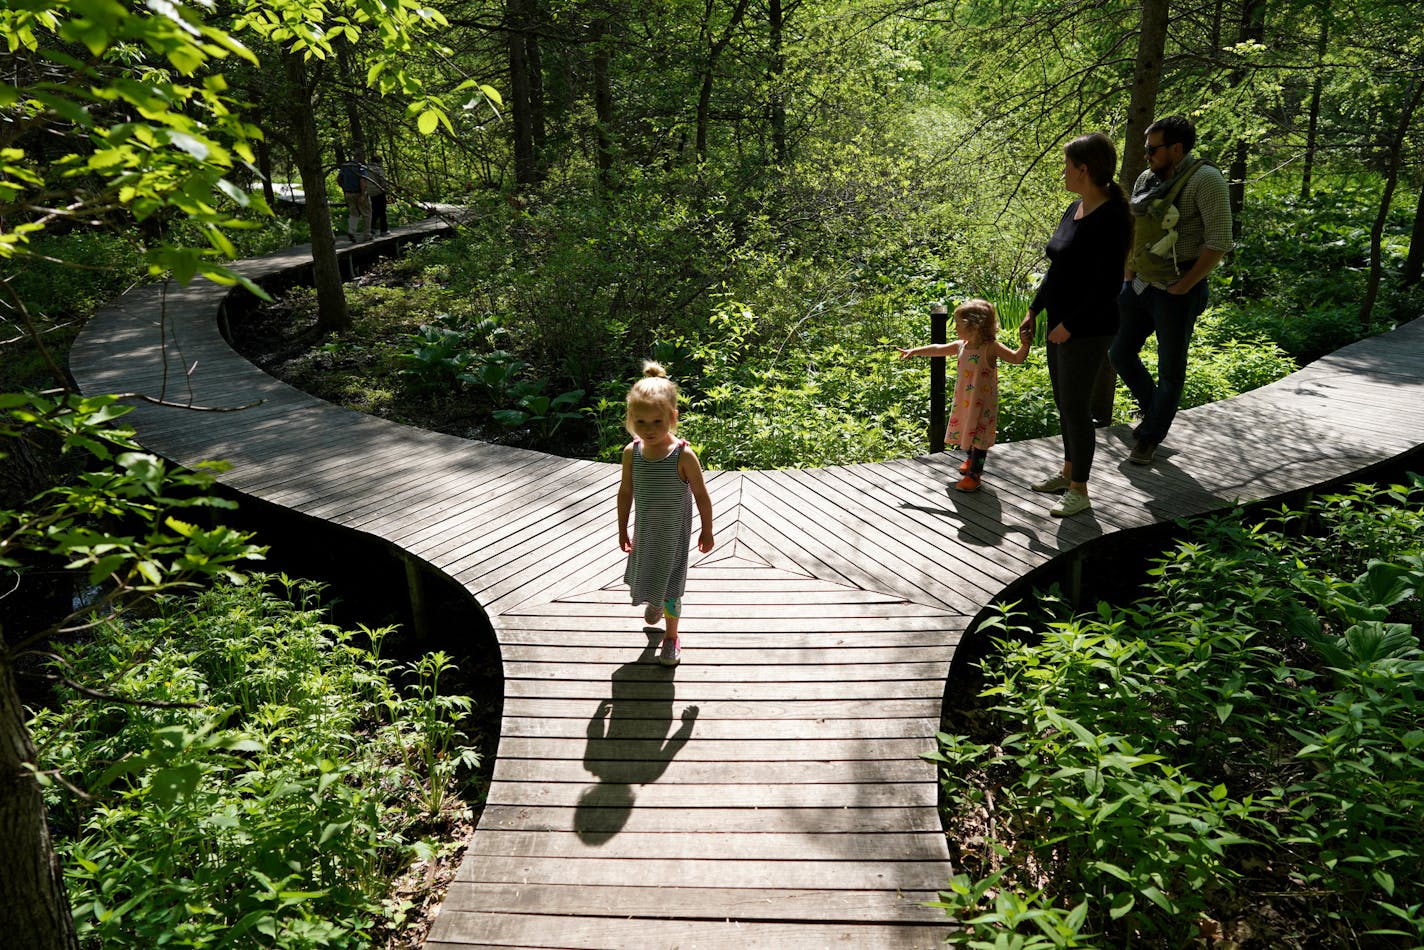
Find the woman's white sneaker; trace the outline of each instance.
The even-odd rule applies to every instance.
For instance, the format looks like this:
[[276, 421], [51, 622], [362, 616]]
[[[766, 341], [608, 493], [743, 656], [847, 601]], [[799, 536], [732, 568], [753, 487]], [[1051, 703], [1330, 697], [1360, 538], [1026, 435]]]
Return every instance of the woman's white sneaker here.
[[1068, 517], [1092, 508], [1086, 491], [1078, 489], [1069, 488], [1050, 510], [1050, 514], [1054, 517]]

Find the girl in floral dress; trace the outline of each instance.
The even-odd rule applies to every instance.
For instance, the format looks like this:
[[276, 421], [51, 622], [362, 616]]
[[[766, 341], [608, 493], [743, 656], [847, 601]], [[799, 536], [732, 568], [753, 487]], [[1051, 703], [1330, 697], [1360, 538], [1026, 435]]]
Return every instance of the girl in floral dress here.
[[998, 364], [1000, 359], [1019, 365], [1026, 359], [1032, 338], [1030, 330], [1020, 330], [1020, 347], [1013, 351], [997, 340], [999, 326], [996, 310], [989, 301], [976, 298], [964, 302], [954, 310], [957, 341], [950, 343], [898, 349], [901, 358], [957, 356], [957, 374], [952, 411], [945, 437], [946, 444], [957, 444], [968, 453], [959, 470], [963, 477], [954, 485], [957, 490], [971, 492], [979, 488], [988, 449], [994, 444], [997, 430]]

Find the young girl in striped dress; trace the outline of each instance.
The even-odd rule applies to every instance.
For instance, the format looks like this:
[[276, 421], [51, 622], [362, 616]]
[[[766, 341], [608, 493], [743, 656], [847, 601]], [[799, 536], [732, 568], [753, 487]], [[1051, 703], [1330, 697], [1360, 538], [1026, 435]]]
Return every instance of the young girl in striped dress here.
[[[701, 524], [697, 550], [704, 553], [713, 550], [712, 510], [699, 461], [685, 440], [676, 438], [678, 390], [661, 365], [647, 360], [643, 376], [628, 393], [625, 428], [635, 438], [624, 448], [618, 502], [619, 545], [629, 556], [624, 579], [629, 586], [632, 604], [647, 604], [643, 618], [651, 626], [666, 616], [666, 629], [658, 662], [676, 666], [681, 656], [678, 628], [688, 563], [692, 505], [695, 500]], [[629, 515], [635, 506], [637, 511], [635, 531], [629, 536]]]

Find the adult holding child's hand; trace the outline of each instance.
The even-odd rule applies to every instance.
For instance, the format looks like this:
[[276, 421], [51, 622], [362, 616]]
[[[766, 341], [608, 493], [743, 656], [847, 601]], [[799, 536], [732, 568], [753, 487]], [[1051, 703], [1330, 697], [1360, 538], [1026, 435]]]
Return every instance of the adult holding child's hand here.
[[1067, 517], [1089, 509], [1088, 484], [1094, 455], [1096, 430], [1091, 408], [1094, 387], [1118, 328], [1117, 300], [1131, 238], [1131, 219], [1124, 193], [1113, 177], [1117, 166], [1116, 148], [1103, 133], [1093, 133], [1076, 138], [1064, 147], [1064, 189], [1081, 196], [1067, 207], [1045, 251], [1051, 265], [1039, 286], [1020, 329], [1032, 335], [1039, 312], [1045, 314], [1048, 328], [1046, 354], [1053, 394], [1059, 412], [1065, 459], [1061, 472], [1031, 486], [1035, 491], [1064, 494], [1049, 512], [1056, 517]]

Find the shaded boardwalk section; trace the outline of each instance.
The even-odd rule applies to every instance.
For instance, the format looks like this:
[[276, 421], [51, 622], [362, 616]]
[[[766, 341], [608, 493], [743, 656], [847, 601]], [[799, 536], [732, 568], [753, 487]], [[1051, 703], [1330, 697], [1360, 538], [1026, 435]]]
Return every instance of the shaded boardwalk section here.
[[[944, 939], [948, 924], [928, 906], [951, 871], [936, 805], [935, 771], [919, 757], [933, 747], [945, 681], [956, 647], [977, 614], [1009, 585], [1057, 558], [1127, 529], [1312, 487], [1387, 461], [1424, 444], [1424, 320], [1348, 348], [1269, 388], [1183, 414], [1153, 468], [1127, 466], [1125, 430], [1104, 430], [1091, 514], [1059, 523], [1026, 485], [1058, 464], [1057, 439], [1000, 446], [983, 489], [968, 497], [949, 490], [957, 460], [948, 455], [808, 471], [709, 472], [718, 547], [692, 559], [687, 596], [685, 663], [672, 672], [650, 662], [657, 639], [627, 602], [615, 529], [617, 467], [480, 444], [399, 426], [333, 407], [279, 383], [232, 354], [217, 330], [225, 289], [204, 284], [180, 290], [136, 289], [95, 318], [75, 347], [70, 366], [85, 392], [137, 392], [215, 408], [261, 403], [239, 412], [203, 413], [142, 403], [130, 417], [146, 447], [182, 463], [221, 458], [233, 465], [222, 481], [244, 493], [384, 539], [460, 582], [485, 609], [499, 639], [505, 678], [504, 718], [488, 803], [432, 935], [429, 947], [928, 947]], [[305, 248], [242, 264], [258, 282], [310, 260]], [[396, 231], [407, 240], [431, 224]]]

